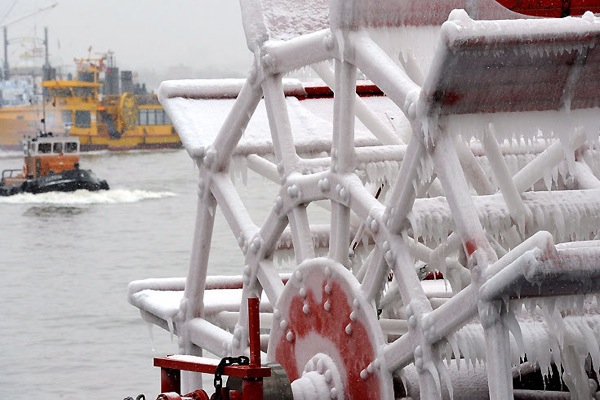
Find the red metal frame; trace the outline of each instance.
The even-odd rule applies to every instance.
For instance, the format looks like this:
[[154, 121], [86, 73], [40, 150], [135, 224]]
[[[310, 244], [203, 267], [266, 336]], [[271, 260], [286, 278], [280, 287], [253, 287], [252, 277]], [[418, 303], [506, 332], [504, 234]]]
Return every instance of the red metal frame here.
[[568, 16], [576, 16], [581, 15], [588, 10], [596, 13], [600, 12], [600, 0], [496, 0], [505, 7], [511, 10], [522, 14], [543, 17], [558, 18]]
[[[260, 349], [260, 331], [259, 310], [260, 302], [258, 298], [248, 298], [250, 357], [250, 365], [234, 365], [224, 366], [223, 375], [242, 378], [242, 392], [240, 397], [238, 392], [231, 391], [228, 399], [257, 400], [263, 400], [263, 378], [271, 376], [271, 368], [261, 366]], [[153, 365], [161, 368], [161, 398], [168, 399], [182, 399], [176, 394], [181, 392], [181, 371], [187, 371], [205, 373], [214, 375], [218, 366], [214, 363], [179, 359], [171, 357], [155, 357]]]

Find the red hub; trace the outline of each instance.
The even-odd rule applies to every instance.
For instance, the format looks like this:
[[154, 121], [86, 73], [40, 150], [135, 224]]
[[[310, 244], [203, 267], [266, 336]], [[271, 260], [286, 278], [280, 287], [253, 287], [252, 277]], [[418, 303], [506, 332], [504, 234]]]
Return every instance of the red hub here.
[[[269, 358], [274, 359], [284, 367], [291, 382], [302, 378], [303, 372], [307, 373], [319, 369], [329, 388], [331, 398], [347, 395], [349, 399], [381, 399], [392, 398], [393, 394], [390, 375], [377, 357], [379, 350], [384, 343], [383, 334], [377, 320], [376, 313], [363, 294], [355, 277], [343, 266], [328, 259], [313, 259], [301, 264], [287, 284], [276, 306], [269, 344]], [[329, 363], [324, 361], [319, 364], [319, 354], [324, 359], [331, 359], [337, 368], [328, 368]]]

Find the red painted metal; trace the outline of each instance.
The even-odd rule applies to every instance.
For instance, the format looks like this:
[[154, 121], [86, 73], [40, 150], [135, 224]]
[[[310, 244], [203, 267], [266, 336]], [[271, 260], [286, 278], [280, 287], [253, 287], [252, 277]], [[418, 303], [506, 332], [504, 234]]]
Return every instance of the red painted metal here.
[[[214, 374], [218, 366], [213, 363], [205, 363], [188, 360], [183, 360], [170, 357], [156, 357], [154, 360], [154, 366], [172, 370], [199, 372], [209, 374]], [[224, 367], [224, 375], [238, 377], [244, 379], [254, 379], [267, 377], [271, 375], [271, 370], [267, 367], [255, 367], [248, 365], [232, 365]]]
[[[259, 314], [260, 302], [258, 298], [248, 298], [248, 305], [250, 356], [250, 365], [231, 365], [223, 367], [223, 375], [242, 378], [242, 393], [231, 390], [223, 389], [221, 399], [226, 400], [263, 400], [263, 378], [271, 376], [271, 368], [261, 366], [260, 351], [260, 325]], [[215, 374], [218, 365], [213, 362], [202, 362], [191, 359], [176, 358], [172, 357], [154, 357], [154, 366], [161, 367], [161, 389], [162, 393], [156, 400], [180, 400], [183, 398], [178, 394], [181, 390], [181, 384], [180, 371], [190, 371], [211, 374]], [[198, 400], [208, 400], [208, 395], [202, 390], [197, 390], [183, 397]]]
[[165, 392], [167, 393], [162, 393], [158, 396], [156, 400], [181, 400], [181, 396], [178, 393], [174, 392]]
[[210, 400], [210, 399], [207, 393], [203, 390], [199, 389], [200, 390], [196, 390], [193, 392], [189, 393], [184, 396], [187, 400], [188, 397], [191, 400]]
[[595, 13], [600, 13], [600, 0], [497, 0], [500, 4], [509, 9], [518, 13], [532, 16], [558, 18], [568, 16], [577, 16], [581, 15], [587, 11], [591, 11]]
[[[161, 367], [161, 392], [174, 392], [179, 393], [181, 388], [181, 378], [180, 369], [165, 367]], [[155, 366], [157, 366], [157, 360], [155, 357]]]
[[[351, 301], [342, 287], [336, 282], [331, 282], [330, 294], [323, 296], [318, 296], [312, 289], [308, 289], [304, 297], [299, 294], [294, 296], [289, 307], [288, 323], [295, 340], [290, 342], [283, 334], [277, 344], [276, 359], [285, 369], [291, 381], [300, 378], [302, 371], [298, 369], [296, 346], [297, 341], [313, 337], [323, 338], [322, 342], [334, 344], [343, 365], [339, 368], [347, 374], [347, 399], [381, 399], [379, 383], [376, 379], [363, 380], [360, 376], [360, 372], [375, 358], [375, 351], [368, 333], [369, 329], [359, 321], [352, 321], [349, 317], [353, 310]], [[305, 303], [312, 314], [308, 317], [303, 311]], [[348, 334], [345, 327], [352, 324], [352, 333]]]
[[248, 298], [248, 311], [249, 325], [248, 329], [249, 333], [250, 366], [257, 367], [261, 367], [260, 350], [260, 331], [259, 308], [260, 302], [258, 298]]

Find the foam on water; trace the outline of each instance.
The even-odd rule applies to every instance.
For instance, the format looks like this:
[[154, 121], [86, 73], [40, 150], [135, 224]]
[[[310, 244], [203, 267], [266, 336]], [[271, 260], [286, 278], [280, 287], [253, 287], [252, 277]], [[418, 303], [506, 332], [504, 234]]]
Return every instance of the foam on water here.
[[7, 197], [0, 197], [0, 204], [43, 204], [66, 205], [103, 204], [136, 203], [145, 200], [168, 198], [176, 196], [175, 193], [167, 191], [159, 192], [143, 190], [115, 189], [116, 190], [90, 192], [86, 190], [78, 190], [74, 192], [54, 192], [35, 194], [25, 193]]

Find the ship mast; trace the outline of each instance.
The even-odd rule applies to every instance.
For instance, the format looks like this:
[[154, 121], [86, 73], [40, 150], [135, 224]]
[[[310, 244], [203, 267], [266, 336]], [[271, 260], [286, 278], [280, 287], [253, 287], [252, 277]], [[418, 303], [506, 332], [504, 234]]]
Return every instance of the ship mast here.
[[8, 52], [8, 46], [7, 27], [3, 25], [4, 42], [3, 40], [4, 53], [3, 72], [2, 76], [4, 80], [8, 80], [9, 76]]
[[[9, 70], [8, 55], [8, 45], [9, 43], [7, 35], [7, 28], [8, 26], [27, 18], [36, 14], [55, 7], [59, 3], [55, 1], [55, 2], [46, 6], [40, 7], [21, 16], [8, 21], [7, 22], [1, 21], [0, 25], [3, 29], [4, 39], [4, 53], [3, 72], [2, 74], [3, 80], [8, 80], [10, 74]], [[8, 14], [17, 2], [16, 0], [8, 9]], [[46, 49], [46, 61], [47, 59], [47, 40], [45, 41]]]

